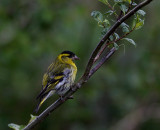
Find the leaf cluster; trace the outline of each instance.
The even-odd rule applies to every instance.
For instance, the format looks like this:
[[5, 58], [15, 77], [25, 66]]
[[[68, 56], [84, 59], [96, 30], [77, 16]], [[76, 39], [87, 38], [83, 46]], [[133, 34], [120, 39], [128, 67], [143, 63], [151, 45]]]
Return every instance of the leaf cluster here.
[[[133, 7], [134, 7], [138, 4], [133, 0], [114, 0], [114, 2], [111, 6], [111, 1], [107, 0], [99, 0], [100, 2], [104, 4], [108, 7], [104, 13], [102, 13], [99, 11], [93, 11], [91, 14], [95, 21], [97, 21], [99, 27], [102, 28], [101, 35], [102, 33], [102, 37], [103, 36], [108, 32], [112, 25], [122, 17], [131, 11]], [[146, 13], [142, 10], [138, 10], [134, 15], [131, 20], [130, 23], [125, 23], [123, 22], [119, 28], [111, 35], [109, 41], [109, 42], [113, 44], [108, 45], [112, 47], [114, 46], [117, 50], [118, 49], [120, 45], [118, 44], [116, 43], [121, 40], [125, 40], [130, 43], [136, 46], [136, 44], [133, 39], [127, 38], [126, 39], [127, 34], [128, 36], [132, 31], [140, 29], [144, 24], [144, 17]], [[118, 14], [119, 12], [119, 16]]]

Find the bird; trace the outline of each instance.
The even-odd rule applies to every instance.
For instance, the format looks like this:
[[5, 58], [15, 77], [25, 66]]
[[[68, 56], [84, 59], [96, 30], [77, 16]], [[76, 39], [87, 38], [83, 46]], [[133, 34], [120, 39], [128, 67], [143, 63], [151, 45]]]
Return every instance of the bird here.
[[59, 54], [55, 60], [51, 63], [46, 72], [43, 76], [42, 84], [42, 88], [40, 93], [39, 94], [36, 99], [39, 100], [39, 103], [38, 103], [36, 108], [35, 111], [37, 113], [42, 104], [51, 96], [56, 93], [57, 94], [60, 96], [61, 100], [63, 100], [62, 96], [70, 89], [74, 82], [76, 77], [77, 71], [77, 67], [75, 63], [75, 60], [79, 60], [79, 59], [73, 52], [69, 51], [63, 51], [63, 52]]

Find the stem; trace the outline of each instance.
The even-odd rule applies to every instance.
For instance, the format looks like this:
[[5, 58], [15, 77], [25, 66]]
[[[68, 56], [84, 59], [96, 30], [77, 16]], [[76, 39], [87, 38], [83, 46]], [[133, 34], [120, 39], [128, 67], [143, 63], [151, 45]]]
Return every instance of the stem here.
[[121, 40], [132, 32], [134, 31], [136, 26], [134, 26], [134, 28], [127, 33], [122, 36], [118, 39], [110, 42], [105, 45], [107, 46], [113, 43], [117, 42]]
[[105, 61], [111, 57], [114, 53], [116, 50], [114, 47], [112, 48], [111, 48], [108, 54], [102, 58], [98, 64], [92, 69], [89, 75], [89, 77], [93, 75], [105, 62]]
[[132, 7], [133, 1], [134, 0], [131, 0], [131, 4], [130, 2], [129, 7], [126, 13], [128, 13]]
[[113, 11], [117, 19], [118, 15], [117, 16], [116, 11], [113, 9], [115, 8], [111, 6], [109, 2], [107, 2], [108, 7]]
[[94, 60], [94, 63], [98, 60], [101, 55], [108, 45], [107, 43], [109, 43], [109, 40], [102, 48], [97, 55]]

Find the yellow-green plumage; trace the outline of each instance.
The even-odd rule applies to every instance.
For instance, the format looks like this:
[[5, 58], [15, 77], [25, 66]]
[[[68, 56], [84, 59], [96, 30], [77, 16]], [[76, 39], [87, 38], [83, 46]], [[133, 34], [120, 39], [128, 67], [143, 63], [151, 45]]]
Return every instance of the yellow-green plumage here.
[[38, 100], [39, 98], [39, 103], [36, 109], [36, 111], [37, 113], [40, 107], [44, 102], [45, 100], [55, 93], [62, 97], [70, 88], [71, 86], [74, 82], [76, 76], [77, 70], [77, 68], [74, 62], [74, 60], [78, 59], [78, 58], [73, 52], [67, 51], [65, 51], [61, 53], [56, 59], [48, 68], [46, 73], [44, 74], [42, 82], [42, 89], [40, 93], [37, 97]]

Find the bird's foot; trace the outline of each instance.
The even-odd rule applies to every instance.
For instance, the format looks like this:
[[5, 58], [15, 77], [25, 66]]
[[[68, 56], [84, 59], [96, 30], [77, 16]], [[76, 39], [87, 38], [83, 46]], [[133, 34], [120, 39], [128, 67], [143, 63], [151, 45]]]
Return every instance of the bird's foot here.
[[63, 103], [65, 100], [61, 95], [60, 98]]

